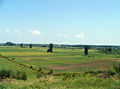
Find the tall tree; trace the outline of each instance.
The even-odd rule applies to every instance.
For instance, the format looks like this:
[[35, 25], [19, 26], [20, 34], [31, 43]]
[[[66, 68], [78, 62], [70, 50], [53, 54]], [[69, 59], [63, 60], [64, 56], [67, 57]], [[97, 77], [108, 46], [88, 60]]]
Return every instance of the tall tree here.
[[88, 51], [89, 47], [87, 44], [84, 48], [85, 49], [84, 53], [87, 57], [88, 54]]
[[108, 54], [111, 54], [113, 50], [111, 49], [113, 48], [108, 48], [107, 51], [108, 49]]
[[21, 43], [20, 46], [23, 47], [23, 43]]
[[49, 46], [50, 52], [53, 52], [53, 44], [51, 42]]
[[32, 44], [30, 44], [29, 47], [32, 48]]
[[51, 42], [49, 45], [49, 50], [48, 48], [47, 52], [51, 52], [52, 54], [53, 50], [53, 44]]

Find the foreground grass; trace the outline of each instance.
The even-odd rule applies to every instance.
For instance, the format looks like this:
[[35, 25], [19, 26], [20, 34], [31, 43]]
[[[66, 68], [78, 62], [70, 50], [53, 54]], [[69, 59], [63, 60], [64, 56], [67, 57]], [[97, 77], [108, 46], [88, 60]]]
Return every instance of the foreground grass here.
[[49, 76], [45, 77], [43, 77], [39, 79], [37, 79], [34, 81], [25, 81], [11, 80], [7, 79], [9, 80], [5, 80], [1, 83], [0, 84], [0, 89], [119, 89], [120, 87], [120, 79], [117, 79], [116, 77], [104, 79], [105, 78], [92, 77], [88, 76], [87, 78], [87, 76], [83, 77], [79, 77], [69, 78], [65, 80], [61, 77]]
[[18, 64], [11, 61], [9, 61], [4, 58], [0, 58], [0, 70], [4, 69], [7, 70], [11, 70], [16, 71], [14, 70], [25, 71], [26, 72], [28, 80], [32, 80], [36, 78], [36, 74], [35, 71], [34, 71], [29, 68], [27, 68]]

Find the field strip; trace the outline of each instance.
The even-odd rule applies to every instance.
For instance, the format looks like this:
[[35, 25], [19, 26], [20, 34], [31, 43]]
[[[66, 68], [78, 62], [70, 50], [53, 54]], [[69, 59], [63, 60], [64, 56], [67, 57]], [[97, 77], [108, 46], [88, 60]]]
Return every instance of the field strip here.
[[[34, 55], [32, 56], [15, 56], [15, 58], [21, 58], [32, 57], [30, 58], [34, 57], [32, 58], [37, 57], [35, 58], [40, 57], [47, 57], [45, 56], [50, 57], [56, 56], [54, 57], [59, 57], [59, 55], [42, 55], [40, 56]], [[74, 57], [74, 55], [62, 55], [64, 56], [60, 56], [63, 57]], [[76, 56], [76, 57], [80, 57], [78, 56], [80, 55]]]
[[[73, 64], [73, 63], [69, 65], [57, 65], [53, 66], [49, 66], [47, 67], [51, 69], [62, 70], [74, 68], [81, 67], [85, 67], [83, 68], [88, 67], [100, 65], [104, 65], [104, 67], [108, 68], [106, 67], [110, 68], [110, 66], [105, 67], [107, 66], [104, 64], [108, 64], [113, 63], [116, 61], [113, 59], [107, 59], [105, 60], [92, 60], [88, 61], [91, 63], [79, 63]], [[107, 62], [104, 62], [105, 61]]]
[[37, 70], [33, 68], [29, 68], [31, 67], [21, 63], [19, 63], [8, 58], [1, 57], [8, 61], [12, 62], [19, 65], [19, 66], [29, 69], [29, 70], [37, 72]]

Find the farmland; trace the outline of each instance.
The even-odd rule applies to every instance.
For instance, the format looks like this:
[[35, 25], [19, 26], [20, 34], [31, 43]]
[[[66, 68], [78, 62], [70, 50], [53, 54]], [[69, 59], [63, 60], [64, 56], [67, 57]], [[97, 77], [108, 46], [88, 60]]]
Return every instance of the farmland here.
[[[69, 73], [67, 74], [74, 73], [80, 73], [84, 72], [89, 71], [106, 71], [112, 68], [113, 63], [115, 62], [119, 62], [120, 55], [118, 54], [109, 54], [101, 53], [97, 52], [97, 50], [90, 49], [89, 52], [88, 56], [85, 56], [84, 53], [84, 49], [80, 49], [62, 48], [54, 48], [54, 52], [52, 53], [48, 53], [45, 51], [49, 48], [45, 47], [34, 47], [31, 49], [27, 47], [23, 48], [15, 46], [0, 46], [0, 53], [1, 55], [6, 56], [10, 58], [14, 58], [14, 60], [0, 57], [0, 69], [4, 69], [19, 70], [25, 71], [27, 74], [27, 81], [17, 80], [11, 80], [13, 82], [9, 83], [5, 81], [9, 81], [10, 80], [5, 80], [2, 84], [1, 87], [4, 87], [12, 89], [16, 87], [17, 87], [20, 83], [22, 88], [25, 87], [25, 89], [31, 89], [31, 87], [34, 89], [38, 89], [41, 87], [40, 86], [44, 89], [49, 89], [47, 88], [54, 89], [78, 89], [80, 86], [81, 88], [80, 89], [84, 89], [90, 87], [91, 89], [95, 88], [96, 89], [112, 89], [115, 87], [119, 87], [119, 84], [120, 80], [116, 78], [110, 79], [103, 79], [105, 78], [100, 79], [95, 77], [90, 77], [90, 75], [89, 74], [84, 76], [81, 73], [79, 76], [79, 78], [68, 78], [67, 80], [62, 77], [58, 76], [49, 76], [38, 79], [37, 78], [36, 74], [40, 67], [41, 68], [45, 68], [48, 72], [51, 68], [53, 71], [53, 73], [54, 75], [64, 73]], [[39, 83], [43, 83], [43, 85], [39, 85]], [[95, 83], [99, 85], [95, 86]], [[109, 85], [113, 84], [113, 86], [109, 86]], [[47, 85], [47, 86], [45, 85], [46, 83]]]
[[108, 55], [101, 53], [99, 53], [95, 50], [89, 50], [89, 54], [88, 56], [84, 56], [84, 50], [82, 49], [75, 49], [59, 48], [55, 48], [53, 53], [48, 53], [46, 52], [47, 48], [37, 47], [36, 47], [32, 49], [27, 48], [13, 47], [1, 47], [0, 50], [0, 54], [5, 55], [3, 56], [8, 56], [15, 57], [15, 61], [19, 63], [22, 63], [27, 65], [32, 66], [36, 68], [43, 67], [41, 66], [53, 69], [56, 72], [77, 72], [91, 70], [105, 70], [110, 68], [112, 63], [115, 61], [119, 60], [119, 55], [115, 55], [111, 54], [112, 55]]

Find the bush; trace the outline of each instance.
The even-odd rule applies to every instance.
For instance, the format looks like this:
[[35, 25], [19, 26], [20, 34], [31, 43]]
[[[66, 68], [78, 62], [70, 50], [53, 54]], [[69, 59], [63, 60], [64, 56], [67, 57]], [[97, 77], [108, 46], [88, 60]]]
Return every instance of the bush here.
[[14, 56], [12, 59], [13, 60], [15, 60]]
[[31, 70], [33, 67], [34, 66], [30, 66]]
[[44, 69], [40, 67], [37, 73], [37, 78], [43, 77], [44, 76], [45, 78], [48, 73], [47, 70]]
[[17, 79], [22, 80], [27, 80], [27, 77], [25, 72], [21, 71], [17, 71], [17, 77], [16, 75]]
[[63, 79], [61, 80], [66, 80], [70, 78], [78, 77], [81, 76], [82, 73], [64, 73], [63, 75], [62, 73]]
[[0, 78], [2, 79], [9, 78], [11, 76], [11, 72], [13, 71], [9, 70], [6, 70], [2, 69], [4, 70], [0, 70]]
[[108, 70], [107, 74], [106, 72], [107, 76], [108, 77], [113, 76], [117, 73], [113, 70]]
[[22, 80], [27, 80], [27, 76], [25, 72], [21, 71], [17, 71], [7, 70], [0, 70], [0, 77], [1, 79], [12, 78]]
[[49, 73], [48, 71], [48, 75], [49, 75], [53, 74], [53, 70], [51, 69]]
[[95, 57], [95, 55], [88, 55], [88, 57]]
[[47, 75], [47, 73], [42, 72], [38, 72], [37, 74], [37, 78], [39, 78]]
[[113, 69], [114, 69], [116, 73], [120, 74], [120, 63], [114, 63], [113, 65]]
[[41, 72], [42, 70], [41, 66], [38, 71]]

